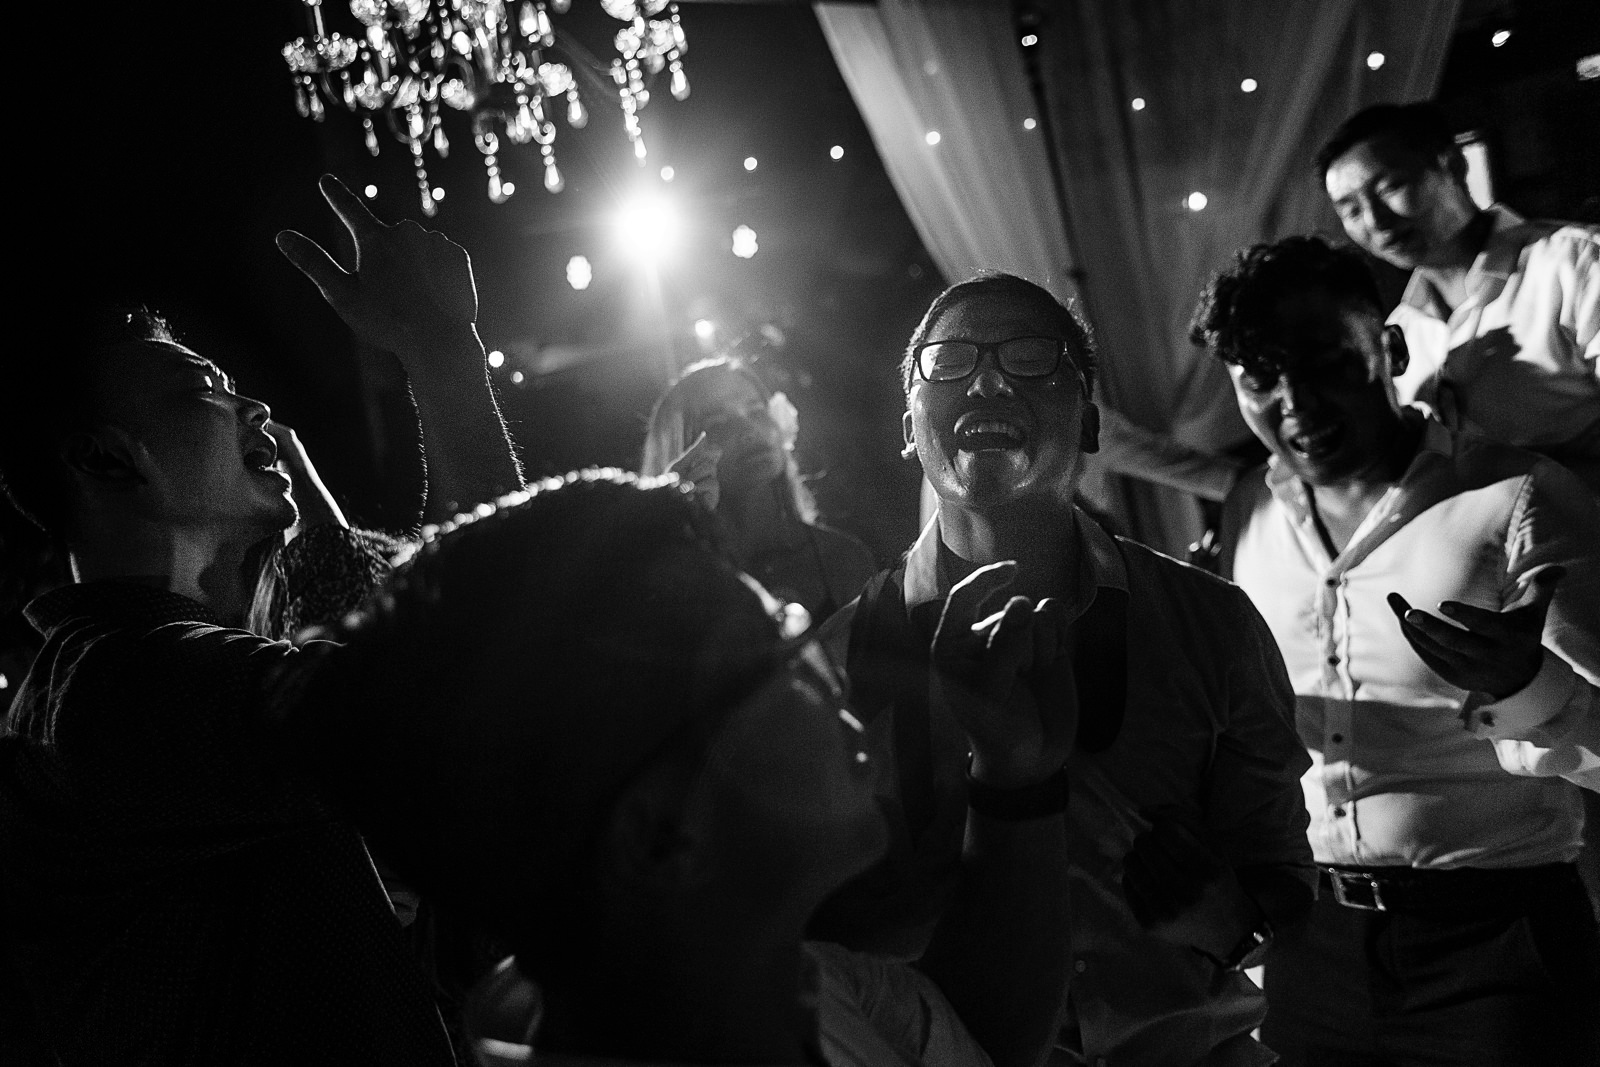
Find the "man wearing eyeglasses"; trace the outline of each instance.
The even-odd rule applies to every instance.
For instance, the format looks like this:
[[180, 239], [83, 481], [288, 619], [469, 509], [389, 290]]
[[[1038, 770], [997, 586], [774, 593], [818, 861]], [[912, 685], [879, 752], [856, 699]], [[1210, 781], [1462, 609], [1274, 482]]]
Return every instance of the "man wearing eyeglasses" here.
[[[938, 498], [938, 512], [899, 567], [882, 574], [824, 629], [832, 652], [844, 662], [875, 758], [887, 766], [879, 796], [894, 829], [888, 857], [829, 902], [813, 931], [878, 951], [915, 956], [946, 896], [960, 847], [965, 741], [928, 675], [926, 650], [942, 596], [969, 573], [999, 561], [1015, 561], [1007, 592], [1061, 613], [1052, 644], [1020, 652], [1018, 675], [1044, 707], [1079, 707], [1078, 743], [1065, 769], [1072, 788], [1066, 839], [1071, 865], [1073, 972], [1055, 1062], [1102, 1064], [1267, 1064], [1274, 1056], [1250, 1037], [1265, 1013], [1261, 992], [1240, 969], [1260, 956], [1273, 928], [1292, 923], [1311, 902], [1312, 869], [1298, 780], [1308, 761], [1292, 726], [1293, 696], [1271, 636], [1243, 593], [1203, 573], [1106, 534], [1072, 503], [1082, 456], [1096, 448], [1092, 345], [1083, 323], [1044, 289], [1014, 276], [990, 273], [952, 287], [935, 300], [913, 336], [903, 367], [906, 455], [916, 455]], [[997, 596], [989, 611], [1020, 610]]]

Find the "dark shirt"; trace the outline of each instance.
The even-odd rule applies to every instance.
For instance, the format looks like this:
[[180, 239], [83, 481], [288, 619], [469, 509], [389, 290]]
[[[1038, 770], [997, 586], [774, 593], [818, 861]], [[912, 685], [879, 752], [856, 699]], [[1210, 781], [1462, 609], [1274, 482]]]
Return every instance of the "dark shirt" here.
[[36, 599], [26, 611], [46, 642], [0, 730], [0, 908], [11, 973], [28, 990], [43, 1039], [65, 1063], [172, 1064], [452, 1064], [449, 1043], [360, 837], [307, 785], [281, 771], [258, 718], [265, 672], [296, 654], [289, 645], [220, 626], [204, 606], [176, 594], [131, 583], [98, 582], [69, 586]]

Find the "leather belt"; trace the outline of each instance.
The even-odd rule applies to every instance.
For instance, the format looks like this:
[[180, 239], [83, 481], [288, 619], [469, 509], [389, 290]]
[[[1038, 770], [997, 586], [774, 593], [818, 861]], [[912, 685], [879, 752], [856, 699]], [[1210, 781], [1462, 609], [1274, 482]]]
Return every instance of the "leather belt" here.
[[1483, 868], [1338, 867], [1319, 865], [1320, 883], [1341, 906], [1368, 911], [1423, 911], [1467, 909], [1480, 910], [1487, 905], [1519, 898], [1534, 891], [1556, 887], [1578, 875], [1573, 864], [1557, 863], [1531, 867]]

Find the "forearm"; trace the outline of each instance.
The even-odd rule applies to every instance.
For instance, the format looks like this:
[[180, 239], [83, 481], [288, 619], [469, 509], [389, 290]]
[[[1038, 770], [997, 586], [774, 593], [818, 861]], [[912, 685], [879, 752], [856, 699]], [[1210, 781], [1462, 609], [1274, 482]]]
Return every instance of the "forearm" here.
[[918, 966], [934, 980], [997, 1067], [1030, 1067], [1041, 1062], [1052, 1046], [1066, 996], [1070, 950], [1067, 829], [1064, 814], [1013, 822], [969, 812], [960, 887]]
[[521, 472], [490, 384], [482, 345], [473, 326], [465, 325], [439, 337], [415, 341], [418, 351], [396, 353], [408, 374], [420, 422], [428, 481], [426, 518], [436, 521], [463, 509], [522, 488]]

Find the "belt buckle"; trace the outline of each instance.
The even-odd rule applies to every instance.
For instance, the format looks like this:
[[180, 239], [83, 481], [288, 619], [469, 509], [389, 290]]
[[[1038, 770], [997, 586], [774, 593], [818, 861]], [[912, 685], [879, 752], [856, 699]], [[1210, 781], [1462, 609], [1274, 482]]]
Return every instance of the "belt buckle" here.
[[1340, 905], [1354, 909], [1381, 912], [1389, 910], [1384, 902], [1379, 879], [1364, 872], [1351, 872], [1334, 869], [1326, 869], [1330, 877], [1335, 899]]

